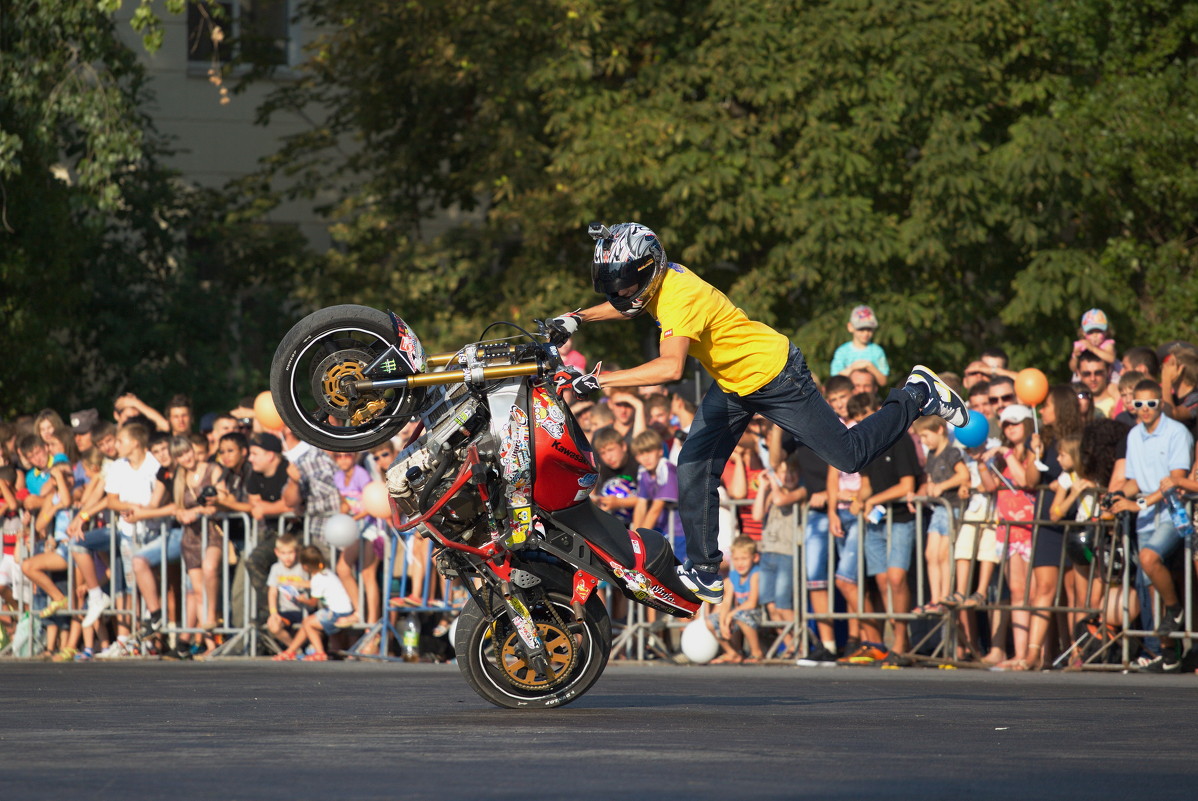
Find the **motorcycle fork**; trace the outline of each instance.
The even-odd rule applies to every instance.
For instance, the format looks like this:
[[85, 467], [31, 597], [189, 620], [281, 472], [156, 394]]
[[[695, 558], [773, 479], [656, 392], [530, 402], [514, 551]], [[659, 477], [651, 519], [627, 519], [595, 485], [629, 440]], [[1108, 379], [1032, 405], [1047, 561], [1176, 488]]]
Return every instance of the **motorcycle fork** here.
[[552, 675], [549, 663], [549, 656], [528, 608], [522, 599], [518, 597], [510, 582], [501, 581], [500, 587], [507, 615], [518, 634], [518, 646], [527, 662], [540, 674], [546, 678]]
[[[537, 672], [546, 677], [551, 675], [549, 656], [527, 604], [540, 600], [549, 606], [549, 600], [538, 586], [529, 589], [541, 594], [536, 600], [514, 587], [508, 578], [511, 570], [510, 561], [506, 558], [501, 565], [489, 564], [475, 564], [455, 552], [445, 551], [445, 558], [453, 562], [453, 569], [481, 609], [485, 610], [492, 618], [491, 629], [494, 636], [497, 619], [493, 612], [494, 608], [486, 597], [496, 591], [503, 600], [503, 612], [508, 618], [517, 633], [517, 647], [523, 657]], [[471, 575], [478, 576], [481, 586], [475, 587]]]

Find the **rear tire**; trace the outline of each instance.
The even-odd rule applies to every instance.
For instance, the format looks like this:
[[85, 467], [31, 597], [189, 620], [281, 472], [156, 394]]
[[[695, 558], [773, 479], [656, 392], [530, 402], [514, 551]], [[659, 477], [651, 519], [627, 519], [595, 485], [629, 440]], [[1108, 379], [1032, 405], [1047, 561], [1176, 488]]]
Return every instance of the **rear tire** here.
[[[508, 681], [502, 669], [496, 662], [497, 656], [492, 640], [489, 618], [472, 598], [467, 602], [460, 615], [454, 644], [459, 668], [470, 687], [483, 698], [497, 706], [512, 709], [559, 707], [576, 700], [596, 682], [606, 667], [611, 648], [611, 624], [606, 607], [593, 595], [584, 606], [584, 619], [581, 626], [582, 639], [574, 665], [565, 681], [544, 692], [518, 688]], [[574, 620], [570, 593], [546, 586], [546, 594], [561, 618], [568, 624]]]
[[341, 452], [357, 452], [370, 449], [391, 439], [420, 405], [423, 398], [423, 390], [390, 390], [370, 392], [352, 400], [339, 392], [339, 380], [364, 377], [361, 371], [395, 341], [395, 330], [389, 314], [369, 307], [347, 304], [317, 310], [299, 321], [280, 342], [271, 366], [270, 387], [277, 411], [285, 424], [302, 440], [323, 449]]

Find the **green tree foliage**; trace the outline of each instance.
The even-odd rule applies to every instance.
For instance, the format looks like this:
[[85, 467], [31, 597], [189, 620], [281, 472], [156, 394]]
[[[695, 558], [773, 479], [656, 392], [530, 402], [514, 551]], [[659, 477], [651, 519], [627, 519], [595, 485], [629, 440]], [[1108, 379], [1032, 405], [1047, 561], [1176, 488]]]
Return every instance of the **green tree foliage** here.
[[[957, 367], [983, 346], [999, 344], [1058, 378], [1081, 311], [1096, 304], [1111, 313], [1121, 346], [1197, 337], [1194, 250], [1197, 6], [1164, 0], [769, 1], [459, 0], [310, 0], [297, 6], [306, 30], [317, 31], [296, 79], [281, 82], [260, 114], [264, 124], [280, 111], [299, 112], [314, 122], [273, 157], [264, 176], [227, 194], [182, 192], [160, 166], [162, 147], [141, 112], [145, 80], [131, 53], [117, 44], [108, 15], [120, 2], [0, 0], [0, 338], [10, 346], [0, 377], [3, 411], [88, 402], [131, 386], [159, 402], [173, 390], [226, 400], [260, 382], [281, 328], [308, 307], [347, 300], [394, 308], [436, 349], [461, 344], [495, 318], [518, 322], [591, 302], [587, 221], [635, 219], [657, 228], [672, 258], [697, 270], [756, 316], [797, 339], [823, 374], [852, 304], [870, 302], [883, 320], [878, 338], [898, 366], [917, 360]], [[247, 211], [277, 201], [283, 188], [325, 204], [336, 246], [315, 266], [291, 233], [252, 221]], [[652, 350], [652, 323], [585, 328], [581, 345], [592, 354], [627, 363]], [[152, 49], [162, 32], [147, 0], [138, 0], [135, 22]]]
[[[1198, 258], [1198, 178], [1193, 155], [1198, 136], [1198, 5], [1180, 2], [1073, 1], [1036, 6], [1027, 48], [1051, 55], [1040, 79], [1027, 85], [1046, 99], [1016, 124], [999, 159], [1013, 198], [1025, 209], [1021, 220], [1013, 217], [1008, 236], [1025, 243], [1027, 253], [1002, 317], [1017, 332], [1060, 331], [1056, 354], [1063, 352], [1065, 337], [1058, 320], [1077, 320], [1089, 306], [1100, 305], [1112, 315], [1121, 345], [1160, 343], [1177, 338], [1198, 341]], [[1021, 336], [1022, 353], [1030, 359], [1051, 357], [1035, 337]]]
[[[224, 196], [184, 189], [161, 164], [166, 149], [142, 110], [147, 97], [144, 73], [134, 53], [119, 43], [108, 8], [86, 0], [52, 3], [0, 0], [0, 339], [6, 351], [0, 365], [0, 418], [49, 406], [63, 413], [92, 404], [104, 410], [114, 396], [129, 389], [159, 405], [176, 392], [190, 393], [200, 409], [231, 408], [242, 394], [265, 386], [269, 360], [294, 311], [290, 282], [304, 278], [305, 257], [294, 233], [241, 219]], [[155, 43], [156, 21], [140, 10], [133, 22]]]
[[[870, 302], [883, 320], [878, 339], [900, 365], [917, 359], [958, 366], [984, 346], [1005, 344], [1020, 364], [1037, 363], [1059, 377], [1080, 312], [1095, 304], [1109, 309], [1125, 346], [1194, 334], [1195, 291], [1192, 260], [1195, 6], [1180, 2], [979, 0], [891, 3], [845, 0], [825, 2], [557, 2], [325, 0], [300, 5], [319, 31], [301, 80], [279, 91], [262, 111], [305, 110], [321, 122], [280, 152], [274, 168], [310, 192], [343, 187], [331, 207], [340, 246], [307, 301], [355, 300], [396, 308], [436, 345], [451, 346], [497, 316], [518, 320], [594, 300], [587, 287], [586, 221], [636, 219], [657, 228], [670, 255], [728, 291], [746, 310], [796, 338], [824, 372], [853, 303]], [[592, 351], [636, 358], [637, 338], [610, 328], [583, 332]]]

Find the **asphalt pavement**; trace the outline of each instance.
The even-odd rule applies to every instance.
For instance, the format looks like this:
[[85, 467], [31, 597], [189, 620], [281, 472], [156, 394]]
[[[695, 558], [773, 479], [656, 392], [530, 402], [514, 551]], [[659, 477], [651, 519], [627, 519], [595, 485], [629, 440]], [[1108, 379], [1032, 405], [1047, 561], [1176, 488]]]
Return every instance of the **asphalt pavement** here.
[[354, 663], [285, 663], [241, 659], [192, 664], [134, 661], [81, 664], [0, 662], [0, 797], [12, 799], [288, 799], [732, 799], [951, 799], [955, 801], [1046, 799], [1192, 799], [1198, 796], [1198, 764], [1193, 755], [1198, 677], [1077, 673], [1015, 674], [965, 670], [642, 665], [614, 663], [590, 692], [566, 708], [508, 712], [472, 694], [453, 665]]

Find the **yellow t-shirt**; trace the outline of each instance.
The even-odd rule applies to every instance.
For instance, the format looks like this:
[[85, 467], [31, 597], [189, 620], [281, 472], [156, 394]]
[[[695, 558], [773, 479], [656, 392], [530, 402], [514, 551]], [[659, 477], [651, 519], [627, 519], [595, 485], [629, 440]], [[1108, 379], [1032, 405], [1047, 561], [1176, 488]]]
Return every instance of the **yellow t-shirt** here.
[[678, 336], [690, 338], [689, 354], [697, 358], [725, 391], [743, 396], [758, 390], [778, 375], [787, 361], [790, 345], [786, 337], [764, 324], [751, 320], [722, 293], [683, 266], [670, 263], [661, 287], [646, 306], [661, 327], [661, 339]]

